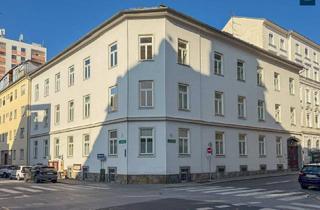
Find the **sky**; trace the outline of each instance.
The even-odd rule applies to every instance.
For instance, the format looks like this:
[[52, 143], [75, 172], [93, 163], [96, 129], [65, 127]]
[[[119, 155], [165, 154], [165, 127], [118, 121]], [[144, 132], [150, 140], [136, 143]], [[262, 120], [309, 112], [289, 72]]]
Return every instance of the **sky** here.
[[299, 0], [193, 0], [117, 0], [1, 0], [0, 9], [0, 28], [6, 28], [6, 37], [17, 40], [20, 33], [24, 34], [24, 40], [29, 43], [34, 42], [42, 44], [47, 47], [48, 55], [48, 61], [91, 30], [118, 12], [124, 9], [156, 6], [163, 4], [176, 10], [182, 12], [216, 28], [221, 29], [232, 15], [265, 18], [270, 20], [285, 28], [294, 30], [320, 44], [320, 0], [316, 0], [316, 6], [299, 6]]

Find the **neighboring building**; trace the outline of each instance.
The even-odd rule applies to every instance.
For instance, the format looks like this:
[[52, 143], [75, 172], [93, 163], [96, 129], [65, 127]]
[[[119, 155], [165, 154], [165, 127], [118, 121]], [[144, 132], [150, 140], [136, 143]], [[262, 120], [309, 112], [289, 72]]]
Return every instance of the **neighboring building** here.
[[[87, 176], [91, 179], [98, 179], [101, 166], [106, 169], [108, 180], [126, 183], [159, 183], [208, 178], [210, 170], [214, 177], [254, 174], [287, 169], [289, 159], [300, 159], [298, 149], [295, 153], [287, 154], [287, 142], [295, 142], [301, 139], [299, 95], [289, 93], [289, 84], [292, 80], [294, 91], [298, 90], [299, 73], [301, 66], [231, 36], [214, 28], [166, 7], [126, 10], [114, 16], [45, 64], [37, 71], [30, 75], [32, 80], [31, 115], [32, 121], [30, 127], [30, 164], [49, 163], [67, 172], [68, 176], [77, 177]], [[210, 145], [214, 149], [211, 162], [206, 151]], [[102, 164], [97, 158], [97, 154], [105, 154], [107, 158]], [[297, 161], [290, 169], [297, 169], [301, 163]]]
[[238, 38], [253, 44], [279, 56], [292, 61], [304, 67], [300, 74], [299, 84], [295, 84], [300, 87], [295, 90], [294, 94], [300, 95], [301, 119], [302, 132], [303, 136], [301, 145], [303, 146], [303, 159], [304, 163], [309, 163], [311, 159], [311, 152], [316, 151], [320, 151], [320, 81], [319, 77], [320, 65], [320, 45], [316, 43], [296, 32], [287, 30], [266, 19], [261, 19], [242, 17], [232, 17], [225, 26], [223, 30]]
[[35, 70], [40, 65], [31, 61], [25, 61], [7, 72], [0, 81], [0, 164], [5, 165], [9, 164], [22, 165], [28, 164], [27, 163], [28, 117], [28, 110], [29, 102], [30, 81], [28, 78], [28, 74]]
[[19, 41], [9, 39], [5, 38], [5, 36], [4, 29], [0, 29], [0, 78], [10, 70], [19, 64], [27, 60], [31, 60], [37, 63], [41, 63], [42, 64], [46, 62], [46, 48], [40, 45], [35, 43], [29, 44], [24, 42], [22, 36], [22, 34]]

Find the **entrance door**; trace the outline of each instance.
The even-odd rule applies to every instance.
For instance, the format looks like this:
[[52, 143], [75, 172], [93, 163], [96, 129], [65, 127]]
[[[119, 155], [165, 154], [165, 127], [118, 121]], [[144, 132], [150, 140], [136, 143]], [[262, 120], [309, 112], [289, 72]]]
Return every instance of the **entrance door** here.
[[289, 169], [297, 170], [299, 167], [298, 152], [298, 148], [297, 141], [293, 139], [289, 139], [288, 142], [288, 165]]
[[8, 165], [8, 153], [4, 153], [4, 165]]

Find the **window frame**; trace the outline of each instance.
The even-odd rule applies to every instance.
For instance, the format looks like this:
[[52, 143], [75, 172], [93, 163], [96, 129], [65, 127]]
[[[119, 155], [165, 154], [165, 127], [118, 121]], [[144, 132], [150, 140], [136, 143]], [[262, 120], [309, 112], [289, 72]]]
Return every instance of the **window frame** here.
[[[216, 51], [215, 50], [213, 57], [213, 69], [214, 75], [223, 76], [224, 76], [224, 58], [223, 54]], [[216, 60], [217, 62], [216, 55], [220, 56], [220, 62], [219, 60], [220, 67], [220, 71], [217, 70], [219, 65], [217, 64], [216, 66]]]
[[[185, 40], [178, 38], [177, 45], [178, 43], [177, 48], [177, 63], [183, 65], [189, 66], [190, 65], [190, 61], [189, 56], [190, 58], [189, 48], [190, 50], [189, 46], [189, 42]], [[184, 58], [183, 60], [182, 57], [179, 57], [179, 51], [187, 53], [186, 54], [185, 58], [185, 62], [183, 62]], [[186, 48], [184, 49], [179, 46], [180, 42], [181, 43], [186, 45]], [[180, 55], [182, 56], [182, 54]]]
[[[151, 34], [146, 34], [144, 35], [139, 35], [138, 38], [138, 55], [139, 61], [153, 61], [154, 59], [154, 36]], [[151, 44], [148, 43], [149, 44], [141, 43], [141, 38], [151, 38]], [[144, 52], [145, 57], [143, 60], [141, 57], [141, 46], [145, 46], [145, 54]], [[151, 45], [151, 54], [152, 52], [151, 58], [148, 58], [148, 49], [147, 51], [148, 46], [149, 46]]]
[[[178, 110], [183, 111], [190, 111], [190, 88], [189, 84], [182, 83], [178, 83]], [[180, 87], [185, 87], [186, 89], [186, 91], [182, 91], [181, 92]], [[187, 100], [185, 102], [185, 95]], [[181, 103], [181, 108], [180, 105], [180, 101]], [[179, 100], [181, 99], [182, 101]], [[181, 98], [180, 96], [181, 94]], [[185, 106], [186, 104], [186, 108]]]
[[[143, 155], [141, 156], [148, 155], [155, 155], [155, 129], [152, 127], [140, 127], [139, 130], [139, 155]], [[151, 129], [152, 131], [152, 135], [150, 136], [142, 136], [141, 133], [142, 129]], [[152, 152], [148, 152], [147, 149], [148, 151], [148, 138], [152, 137], [150, 138], [152, 138]], [[142, 144], [141, 146], [142, 142], [142, 138], [145, 139], [145, 151], [143, 154], [141, 150]]]
[[[108, 155], [111, 156], [117, 156], [118, 154], [118, 130], [116, 129], [111, 129], [113, 130], [108, 130]], [[114, 132], [116, 132], [116, 137], [111, 137], [111, 133]], [[111, 142], [113, 142], [112, 145], [111, 147]], [[112, 152], [111, 150], [112, 147]]]
[[[114, 112], [118, 111], [118, 98], [119, 100], [118, 91], [118, 86], [116, 83], [116, 85], [109, 87], [108, 92], [109, 92], [108, 95], [109, 95], [108, 100], [108, 112]], [[112, 91], [115, 87], [116, 89], [116, 94], [112, 94]], [[111, 104], [113, 101], [113, 107]]]
[[[216, 131], [215, 134], [215, 156], [225, 156], [225, 133], [222, 131]], [[222, 138], [223, 139], [217, 139], [217, 134], [221, 134]], [[218, 141], [219, 141], [221, 145], [219, 145], [219, 150], [217, 145], [218, 143]], [[222, 151], [220, 151], [221, 147], [222, 145]]]
[[[85, 95], [83, 97], [83, 119], [87, 119], [90, 118], [91, 112], [91, 95], [89, 94]], [[87, 96], [89, 98], [89, 102], [87, 104], [86, 101]]]
[[[140, 80], [139, 83], [139, 108], [142, 109], [146, 109], [144, 108], [150, 109], [154, 108], [154, 80]], [[143, 82], [151, 82], [152, 86], [151, 88], [143, 88], [141, 87]], [[148, 91], [151, 91], [152, 95], [151, 93], [152, 98], [151, 103], [153, 104], [149, 105], [148, 104]], [[144, 106], [141, 102], [143, 101], [141, 101], [142, 99], [141, 94], [143, 90], [145, 97], [145, 102], [144, 100], [145, 105]]]
[[[74, 137], [72, 136], [67, 136], [67, 157], [69, 157], [69, 158], [74, 156]], [[71, 148], [73, 149], [71, 150], [70, 151], [70, 146], [73, 146]], [[73, 141], [70, 141], [71, 140]], [[71, 152], [72, 151], [72, 154]]]
[[[190, 147], [190, 129], [188, 128], [178, 128], [178, 151], [179, 155], [190, 155], [191, 152]], [[187, 135], [188, 136], [182, 136], [180, 132], [183, 132], [181, 131], [186, 131]], [[180, 146], [182, 142], [182, 147], [181, 145], [182, 150], [180, 152]], [[187, 147], [187, 151], [185, 151], [185, 147], [186, 149]], [[185, 146], [186, 144], [186, 147]]]
[[[90, 56], [83, 59], [83, 80], [89, 80], [91, 77], [91, 58]], [[89, 61], [89, 64], [86, 64], [86, 61]]]
[[[215, 116], [224, 116], [224, 92], [220, 91], [215, 91], [214, 94], [214, 110]], [[219, 111], [220, 109], [220, 112], [217, 112], [217, 107], [218, 107], [217, 105], [220, 100], [221, 104]], [[218, 96], [215, 94], [220, 94], [221, 96], [221, 100], [220, 98], [218, 102], [218, 100], [216, 96]]]
[[[109, 54], [108, 58], [109, 64], [108, 63], [109, 69], [110, 69], [114, 68], [118, 66], [118, 42], [116, 41], [108, 45], [108, 54]], [[112, 47], [115, 46], [116, 44], [116, 50], [112, 51]]]
[[[83, 134], [82, 143], [82, 156], [84, 157], [88, 157], [90, 154], [90, 134]], [[88, 140], [85, 138], [88, 137]]]

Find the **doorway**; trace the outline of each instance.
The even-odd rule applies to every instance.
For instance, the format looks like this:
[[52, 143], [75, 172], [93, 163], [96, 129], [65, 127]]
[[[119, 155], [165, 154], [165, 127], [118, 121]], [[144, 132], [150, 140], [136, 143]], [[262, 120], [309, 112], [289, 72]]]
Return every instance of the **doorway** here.
[[288, 169], [293, 170], [298, 170], [299, 168], [299, 149], [298, 140], [294, 138], [289, 138], [287, 142], [288, 161]]

